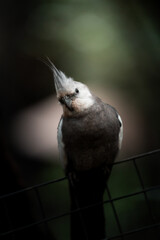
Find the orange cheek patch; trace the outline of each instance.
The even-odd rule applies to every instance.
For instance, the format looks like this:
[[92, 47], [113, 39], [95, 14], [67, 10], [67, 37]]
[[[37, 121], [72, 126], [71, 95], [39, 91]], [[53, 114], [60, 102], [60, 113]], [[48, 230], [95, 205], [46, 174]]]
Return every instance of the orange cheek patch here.
[[80, 101], [79, 102], [77, 98], [72, 104], [73, 109], [77, 112], [79, 112], [83, 109], [83, 105]]
[[[84, 104], [80, 101], [78, 100], [80, 99], [74, 99], [72, 102], [72, 108], [75, 110], [71, 111], [64, 105], [62, 105], [63, 109], [63, 112], [64, 116], [70, 116], [74, 115], [75, 112], [81, 112], [84, 108]], [[65, 94], [60, 94], [59, 97], [60, 98], [65, 96]]]

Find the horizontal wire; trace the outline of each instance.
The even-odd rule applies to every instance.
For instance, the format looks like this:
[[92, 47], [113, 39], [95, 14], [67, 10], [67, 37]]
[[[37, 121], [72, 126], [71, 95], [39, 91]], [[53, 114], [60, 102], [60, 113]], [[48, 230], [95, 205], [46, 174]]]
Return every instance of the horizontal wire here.
[[118, 197], [110, 199], [111, 200], [106, 200], [102, 202], [86, 206], [82, 208], [78, 208], [72, 211], [65, 212], [65, 213], [54, 216], [37, 221], [31, 224], [26, 225], [3, 233], [0, 233], [0, 236], [3, 236], [11, 234], [27, 229], [44, 223], [49, 222], [53, 220], [67, 216], [77, 212], [85, 210], [89, 208], [92, 208], [96, 206], [110, 203], [114, 201], [115, 201], [130, 197], [147, 192], [155, 190], [160, 189], [160, 185], [156, 186], [139, 191], [133, 193]]
[[0, 196], [0, 200], [1, 199], [13, 196], [17, 194], [18, 194], [28, 191], [33, 190], [33, 189], [42, 187], [47, 185], [56, 183], [62, 181], [66, 180], [67, 178], [68, 177], [65, 177], [61, 178], [52, 180], [39, 184], [28, 187], [25, 188], [14, 192], [10, 193]]
[[[39, 188], [47, 185], [56, 183], [62, 181], [63, 181], [67, 179], [67, 177], [63, 177], [61, 178], [52, 180], [45, 182], [35, 185], [28, 187], [25, 188], [11, 193], [5, 194], [1, 196], [0, 195], [0, 199], [1, 199], [13, 196], [14, 195], [35, 189], [35, 188]], [[144, 153], [133, 156], [120, 161], [115, 162], [110, 165], [115, 165], [123, 163], [134, 160], [134, 159], [138, 159], [148, 156], [153, 155], [157, 153], [160, 153], [160, 149], [158, 149]]]
[[118, 197], [110, 199], [112, 200], [107, 200], [102, 203], [106, 203], [119, 200], [123, 199], [137, 195], [141, 194], [145, 192], [153, 191], [159, 189], [160, 189], [160, 185], [156, 185], [158, 186], [154, 186], [149, 188], [143, 189], [143, 190], [128, 194]]
[[[70, 215], [70, 214], [85, 210], [92, 207], [109, 203], [119, 200], [134, 196], [140, 194], [155, 190], [160, 189], [160, 185], [159, 185], [144, 189], [143, 190], [132, 193], [118, 197], [95, 204], [91, 205], [81, 208], [79, 208], [73, 211], [69, 211], [62, 214], [61, 214], [40, 220], [31, 224], [26, 225], [3, 233], [0, 233], [0, 236], [3, 236], [18, 232], [35, 226], [41, 224], [57, 219], [63, 217]], [[11, 193], [0, 196], [0, 199], [3, 199], [9, 197], [28, 191], [45, 186], [51, 184], [52, 184], [63, 181], [67, 179], [67, 177], [63, 177], [63, 178], [56, 179], [39, 184], [28, 187]], [[142, 158], [148, 156], [158, 153], [160, 153], [160, 149], [156, 149], [156, 150], [151, 151], [133, 156], [117, 162], [116, 162], [111, 165], [115, 165]], [[139, 231], [158, 226], [160, 225], [160, 222], [159, 224], [155, 224], [143, 227], [143, 228], [133, 230], [129, 232], [121, 233], [121, 234], [114, 237], [109, 238], [109, 240], [114, 239], [118, 237], [122, 237], [124, 235], [128, 235], [133, 233], [137, 231]]]
[[127, 236], [135, 233], [147, 230], [155, 228], [160, 227], [160, 222], [155, 224], [154, 224], [146, 226], [145, 226], [138, 228], [135, 229], [130, 231], [124, 232], [121, 234], [117, 235], [107, 238], [107, 240], [111, 240], [119, 238], [123, 236]]
[[132, 161], [136, 159], [138, 159], [152, 155], [159, 153], [160, 153], [160, 149], [158, 149], [144, 153], [135, 155], [131, 157], [127, 158], [126, 159], [115, 162], [112, 164], [110, 165], [115, 165], [127, 162]]

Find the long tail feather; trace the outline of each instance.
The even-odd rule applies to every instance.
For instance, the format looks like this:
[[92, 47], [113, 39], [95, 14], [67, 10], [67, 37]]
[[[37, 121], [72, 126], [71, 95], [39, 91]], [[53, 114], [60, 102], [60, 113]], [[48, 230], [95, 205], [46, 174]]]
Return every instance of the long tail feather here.
[[71, 206], [71, 210], [73, 211], [77, 209], [83, 209], [71, 214], [71, 240], [80, 240], [84, 239], [93, 240], [100, 240], [105, 239], [106, 235], [105, 230], [105, 223], [104, 208], [102, 203], [103, 201], [103, 196], [105, 188], [105, 184], [106, 180], [104, 175], [102, 171], [94, 172], [90, 171], [90, 172], [81, 173], [76, 176], [77, 180], [72, 179], [69, 184], [70, 188]]

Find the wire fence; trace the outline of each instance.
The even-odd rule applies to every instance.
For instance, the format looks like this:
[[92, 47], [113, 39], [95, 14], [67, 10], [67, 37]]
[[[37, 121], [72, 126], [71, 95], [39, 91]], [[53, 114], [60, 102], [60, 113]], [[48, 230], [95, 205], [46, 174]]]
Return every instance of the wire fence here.
[[[151, 161], [154, 155], [160, 157], [160, 148], [152, 151], [141, 154], [113, 163], [113, 167], [116, 165], [120, 165], [129, 162], [133, 164], [135, 172], [136, 172], [141, 189], [137, 191], [120, 196], [116, 197], [112, 197], [108, 186], [106, 184], [106, 192], [108, 196], [108, 199], [96, 204], [77, 209], [73, 211], [67, 211], [60, 214], [49, 216], [51, 217], [46, 217], [44, 209], [42, 200], [39, 193], [40, 188], [60, 182], [67, 180], [67, 177], [56, 179], [32, 186], [22, 189], [18, 191], [7, 194], [0, 196], [0, 201], [4, 201], [9, 198], [18, 196], [20, 194], [25, 193], [31, 191], [35, 191], [36, 197], [39, 204], [40, 209], [42, 217], [42, 219], [26, 225], [14, 228], [10, 228], [9, 230], [0, 233], [0, 238], [14, 234], [31, 228], [39, 225], [48, 223], [54, 220], [68, 216], [74, 213], [79, 212], [88, 208], [96, 207], [94, 206], [99, 205], [104, 205], [110, 203], [112, 208], [117, 227], [120, 233], [113, 236], [108, 236], [107, 239], [110, 240], [119, 239], [123, 239], [127, 236], [144, 231], [151, 229], [155, 229], [155, 234], [157, 234], [157, 240], [160, 239], [160, 231], [156, 231], [160, 229], [160, 222], [156, 221], [156, 218], [153, 212], [151, 207], [150, 200], [147, 193], [157, 190], [160, 191], [160, 185], [156, 185], [149, 187], [145, 187], [144, 180], [142, 176], [141, 172], [137, 163], [141, 158], [149, 157]], [[148, 211], [151, 221], [151, 223], [142, 227], [134, 228], [128, 231], [123, 231], [115, 205], [115, 203], [123, 199], [128, 199], [134, 196], [138, 196], [139, 195], [143, 195]], [[160, 209], [160, 202], [159, 207]]]

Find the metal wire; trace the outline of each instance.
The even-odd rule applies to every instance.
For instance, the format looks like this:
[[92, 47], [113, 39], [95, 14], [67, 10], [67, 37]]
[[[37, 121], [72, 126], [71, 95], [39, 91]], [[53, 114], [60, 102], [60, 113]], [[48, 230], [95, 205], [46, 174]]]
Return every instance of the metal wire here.
[[117, 213], [112, 199], [111, 196], [108, 186], [107, 184], [106, 186], [106, 190], [108, 194], [109, 200], [111, 203], [111, 204], [115, 218], [117, 225], [117, 226], [119, 230], [120, 234], [122, 234], [121, 237], [122, 240], [124, 239], [123, 234], [123, 233], [120, 222], [119, 218]]
[[[120, 234], [110, 237], [106, 239], [111, 240], [118, 238], [124, 239], [124, 237], [130, 235], [134, 234], [138, 232], [145, 231], [149, 229], [152, 229], [160, 227], [160, 222], [156, 222], [155, 217], [152, 212], [149, 200], [146, 192], [150, 192], [156, 190], [160, 190], [160, 185], [154, 186], [147, 188], [145, 188], [142, 176], [136, 162], [137, 161], [142, 158], [155, 155], [156, 154], [160, 153], [160, 149], [157, 149], [152, 151], [141, 154], [113, 163], [113, 165], [122, 164], [128, 162], [133, 162], [134, 167], [136, 172], [141, 186], [141, 190], [132, 193], [117, 197], [113, 198], [112, 199], [108, 186], [107, 189], [106, 188], [109, 198], [109, 199], [99, 203], [90, 205], [82, 208], [77, 208], [76, 210], [72, 211], [68, 211], [61, 214], [50, 216], [52, 217], [47, 217], [45, 216], [45, 212], [43, 207], [43, 203], [40, 197], [38, 189], [42, 187], [46, 186], [50, 184], [53, 184], [67, 180], [67, 177], [60, 178], [45, 182], [22, 189], [18, 191], [7, 194], [0, 196], [0, 200], [4, 201], [6, 199], [28, 191], [34, 190], [36, 194], [37, 198], [39, 204], [42, 217], [42, 219], [40, 220], [24, 226], [15, 228], [8, 231], [7, 231], [0, 233], [0, 237], [9, 235], [34, 227], [38, 225], [45, 224], [45, 228], [47, 229], [47, 225], [50, 221], [65, 217], [77, 212], [100, 205], [111, 203], [112, 208], [117, 225]], [[140, 194], [143, 194], [145, 199], [146, 204], [153, 224], [134, 229], [133, 230], [124, 232], [121, 227], [120, 221], [117, 214], [116, 209], [114, 206], [114, 202], [117, 201], [135, 196]]]

